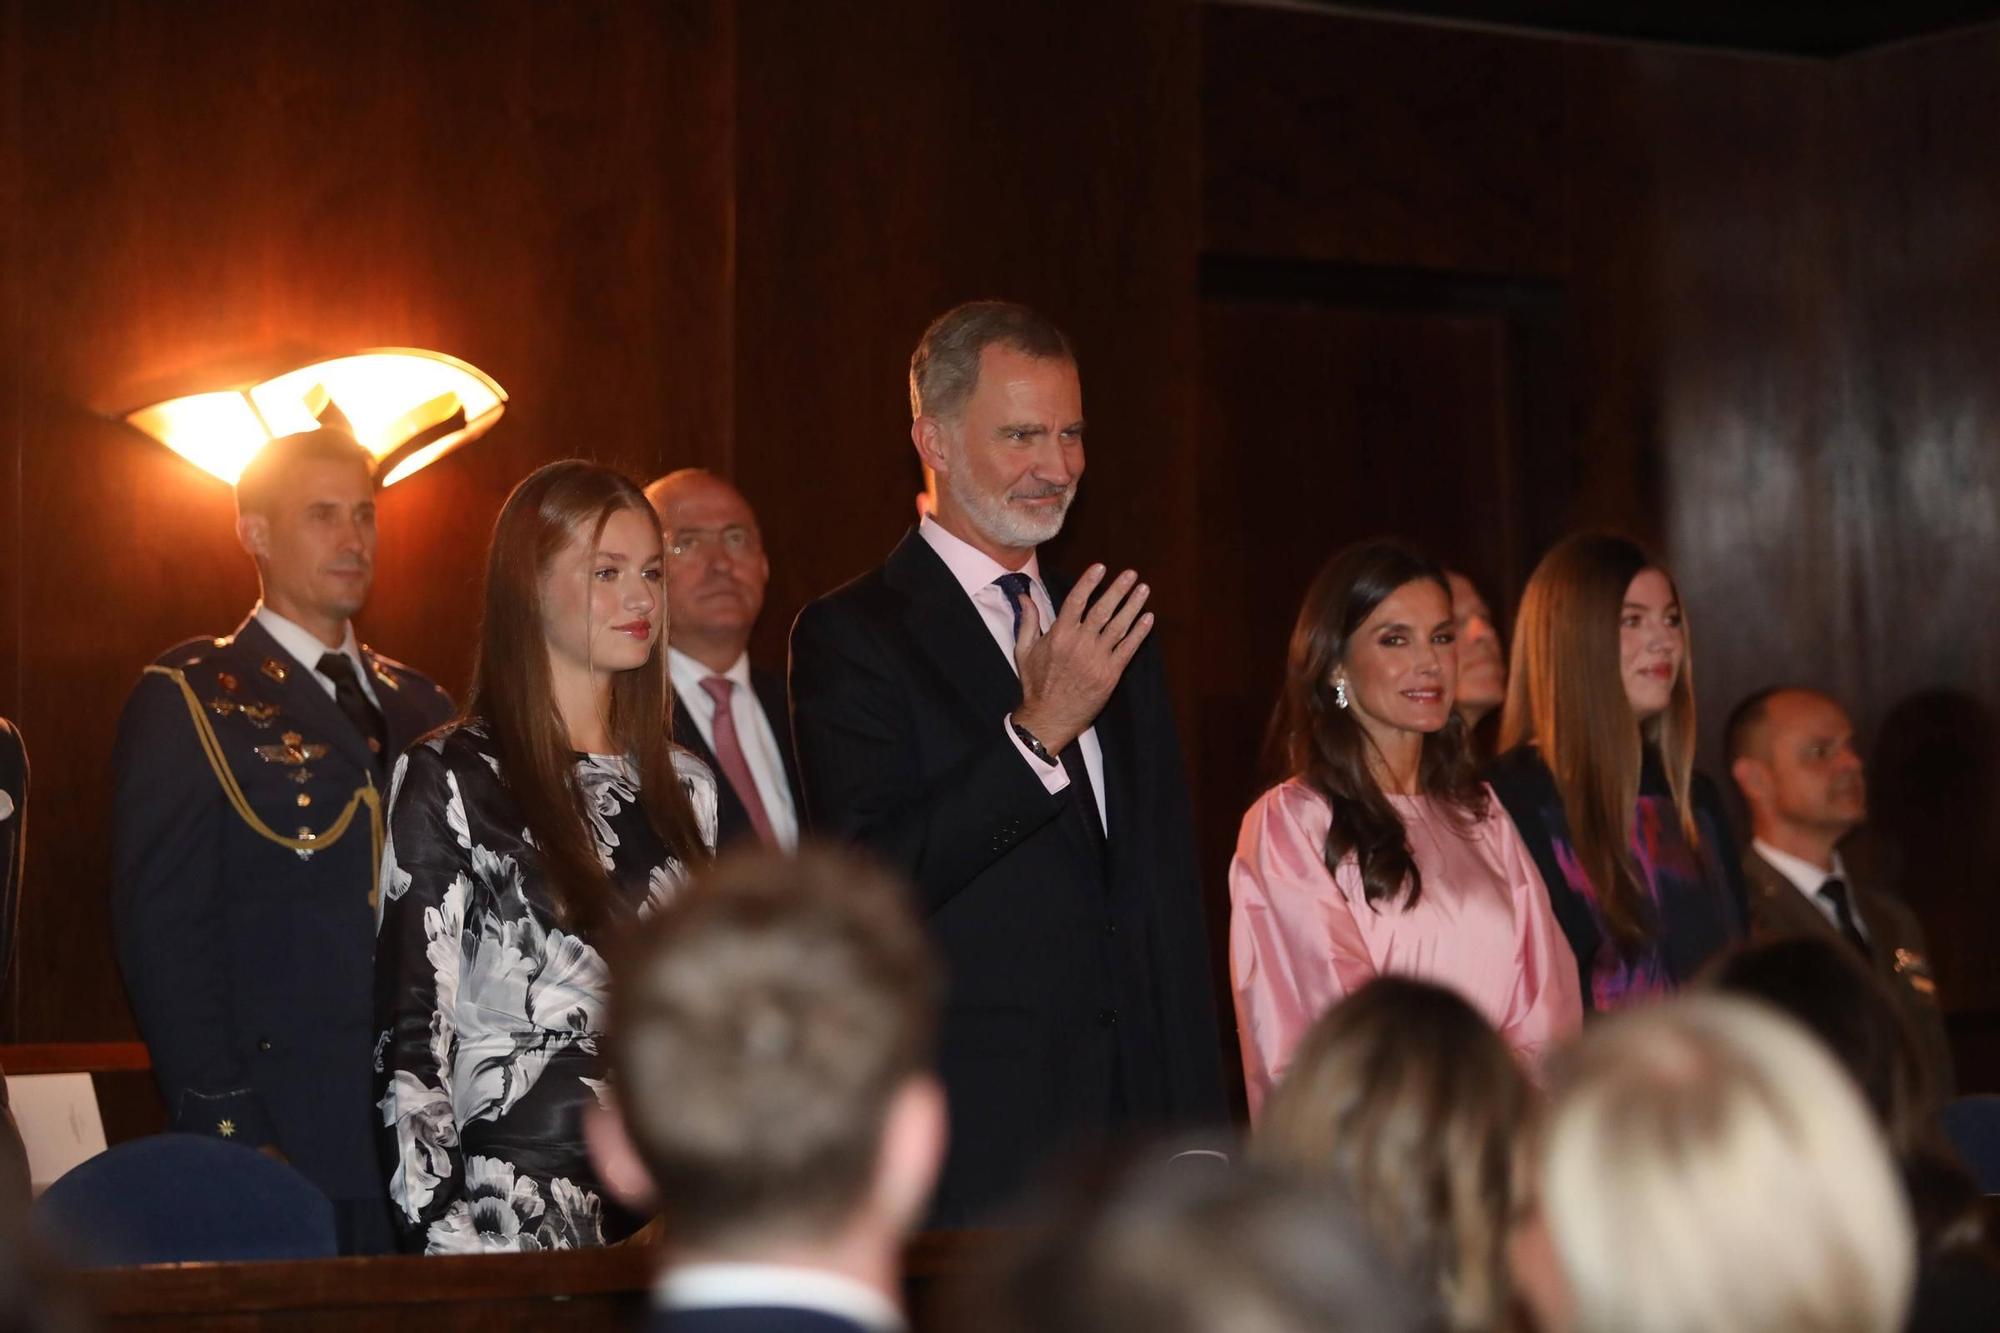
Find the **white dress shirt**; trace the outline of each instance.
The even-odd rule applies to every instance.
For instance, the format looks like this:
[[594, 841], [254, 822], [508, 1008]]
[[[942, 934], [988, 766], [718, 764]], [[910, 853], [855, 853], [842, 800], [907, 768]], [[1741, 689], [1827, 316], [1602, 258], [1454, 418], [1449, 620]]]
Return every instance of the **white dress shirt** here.
[[[1014, 611], [1012, 602], [993, 582], [1010, 571], [983, 552], [950, 533], [927, 514], [920, 520], [919, 533], [942, 559], [978, 611], [1008, 667], [1019, 675], [1015, 656]], [[1092, 726], [1077, 739], [1091, 783], [1101, 824], [1107, 829], [1102, 749]], [[1002, 720], [1003, 731], [1051, 794], [1068, 788], [1069, 774], [1060, 764], [1050, 766], [1033, 754], [1013, 731], [1011, 717]], [[1054, 619], [1057, 611], [1039, 572], [1038, 556], [1032, 556], [1020, 572], [1030, 578], [1030, 593], [1044, 630]]]
[[669, 1267], [655, 1284], [653, 1300], [656, 1307], [666, 1309], [695, 1309], [777, 1307], [817, 1311], [854, 1322], [876, 1333], [902, 1333], [906, 1325], [895, 1305], [871, 1287], [831, 1271], [789, 1265], [718, 1262]]
[[293, 659], [303, 666], [313, 680], [323, 688], [330, 699], [336, 696], [334, 680], [316, 670], [321, 656], [330, 651], [338, 651], [350, 658], [364, 692], [379, 710], [381, 705], [367, 664], [362, 657], [351, 621], [346, 623], [344, 642], [338, 650], [329, 649], [315, 634], [273, 611], [260, 601], [254, 613], [255, 619]]
[[1837, 931], [1841, 926], [1834, 906], [1819, 894], [1820, 887], [1829, 879], [1838, 878], [1846, 885], [1848, 906], [1855, 925], [1865, 940], [1872, 938], [1862, 915], [1853, 883], [1848, 879], [1838, 851], [1833, 852], [1832, 870], [1823, 870], [1800, 858], [1780, 850], [1760, 839], [1753, 839], [1752, 849], [1762, 857], [1802, 894]]
[[[789, 851], [798, 843], [798, 820], [778, 740], [753, 685], [747, 653], [740, 656], [725, 672], [717, 672], [669, 645], [668, 663], [673, 686], [704, 742], [713, 754], [716, 703], [700, 682], [718, 674], [735, 683], [729, 699], [736, 732], [773, 833], [781, 847]], [[718, 782], [728, 781], [726, 775], [716, 774]]]

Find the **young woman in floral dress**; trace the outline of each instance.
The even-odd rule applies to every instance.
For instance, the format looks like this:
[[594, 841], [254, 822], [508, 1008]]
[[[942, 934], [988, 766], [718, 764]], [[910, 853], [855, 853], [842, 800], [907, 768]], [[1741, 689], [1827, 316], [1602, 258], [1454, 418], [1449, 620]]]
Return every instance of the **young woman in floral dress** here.
[[605, 1071], [600, 1042], [608, 980], [602, 945], [667, 899], [713, 846], [717, 795], [710, 773], [669, 741], [661, 533], [652, 509], [629, 478], [574, 459], [542, 467], [514, 489], [494, 526], [474, 683], [463, 717], [413, 746], [394, 773], [380, 891], [376, 976], [378, 1110], [388, 1143], [391, 1204], [408, 1246], [435, 1253], [565, 1248], [623, 1240], [644, 1221], [623, 1211], [601, 1190], [584, 1149], [581, 1116], [602, 1094]]

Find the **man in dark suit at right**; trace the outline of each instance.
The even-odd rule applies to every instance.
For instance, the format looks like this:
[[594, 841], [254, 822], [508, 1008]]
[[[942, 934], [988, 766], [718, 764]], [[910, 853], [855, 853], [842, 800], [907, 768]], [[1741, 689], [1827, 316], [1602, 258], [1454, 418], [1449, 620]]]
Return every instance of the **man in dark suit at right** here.
[[1147, 595], [1136, 574], [1092, 566], [1075, 582], [1040, 564], [1037, 547], [1059, 531], [1083, 470], [1083, 412], [1077, 363], [1062, 332], [1036, 312], [1009, 302], [963, 304], [932, 322], [911, 360], [912, 439], [930, 482], [931, 510], [879, 568], [804, 608], [792, 631], [790, 680], [801, 771], [813, 830], [861, 842], [915, 882], [951, 978], [939, 1055], [952, 1110], [952, 1142], [933, 1222], [951, 1226], [987, 1221], [1054, 1157], [1121, 1135], [1218, 1123], [1224, 1115], [1214, 993], [1182, 761]]
[[718, 847], [752, 842], [787, 850], [797, 845], [801, 803], [784, 680], [750, 665], [748, 644], [763, 603], [770, 566], [754, 511], [732, 484], [702, 469], [688, 468], [666, 474], [645, 489], [660, 520], [667, 556], [664, 578], [669, 615], [668, 660], [674, 692], [674, 739], [705, 762], [718, 778]]
[[1725, 732], [1730, 771], [1751, 812], [1754, 838], [1743, 855], [1753, 934], [1766, 937], [1807, 933], [1842, 940], [1861, 955], [1886, 984], [1906, 1017], [1935, 1098], [1947, 1098], [1953, 1085], [1949, 1046], [1921, 927], [1914, 913], [1899, 899], [1868, 886], [1843, 859], [1839, 844], [1865, 821], [1868, 808], [1863, 763], [1853, 747], [1853, 726], [1841, 704], [1816, 690], [1776, 686], [1751, 695], [1732, 712]]

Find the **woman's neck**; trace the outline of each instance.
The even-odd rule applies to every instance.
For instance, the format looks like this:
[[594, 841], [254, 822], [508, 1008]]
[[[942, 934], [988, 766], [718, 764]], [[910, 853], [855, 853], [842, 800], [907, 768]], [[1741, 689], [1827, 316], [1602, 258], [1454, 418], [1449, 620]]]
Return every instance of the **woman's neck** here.
[[1369, 767], [1379, 787], [1387, 794], [1408, 796], [1419, 794], [1423, 733], [1384, 728], [1380, 734], [1371, 731], [1366, 733], [1370, 742]]
[[587, 753], [610, 753], [614, 748], [610, 725], [611, 682], [609, 676], [557, 660], [552, 655], [550, 663], [551, 691], [571, 749]]

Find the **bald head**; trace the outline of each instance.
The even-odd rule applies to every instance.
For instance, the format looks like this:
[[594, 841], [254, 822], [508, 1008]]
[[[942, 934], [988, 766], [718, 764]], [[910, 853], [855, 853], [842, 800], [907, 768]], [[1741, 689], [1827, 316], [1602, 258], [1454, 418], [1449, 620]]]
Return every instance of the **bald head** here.
[[726, 671], [745, 652], [762, 604], [770, 567], [755, 514], [742, 494], [726, 480], [701, 468], [688, 468], [669, 473], [647, 487], [645, 493], [660, 519], [667, 552], [665, 588], [669, 611], [668, 643], [716, 672]]
[[1866, 818], [1866, 789], [1862, 763], [1855, 749], [1852, 721], [1838, 702], [1817, 690], [1782, 686], [1751, 696], [1732, 713], [1725, 736], [1731, 771], [1751, 811], [1757, 838], [1820, 863], [1830, 857], [1832, 846]]

